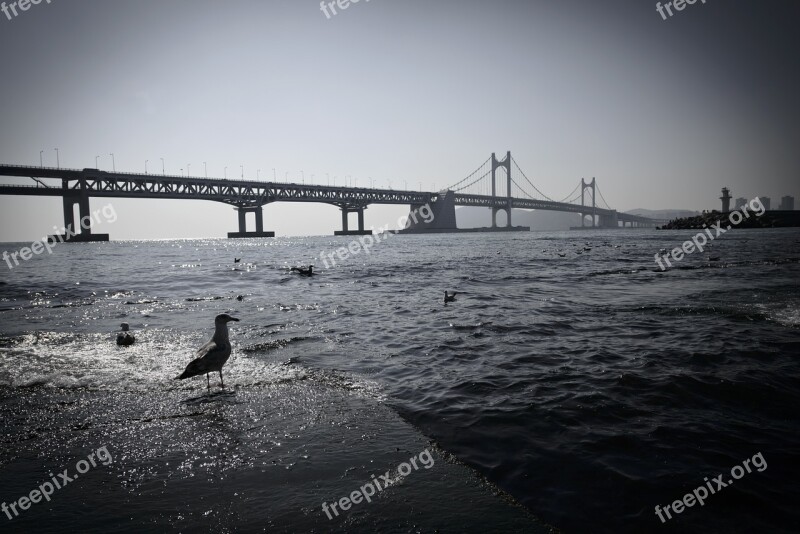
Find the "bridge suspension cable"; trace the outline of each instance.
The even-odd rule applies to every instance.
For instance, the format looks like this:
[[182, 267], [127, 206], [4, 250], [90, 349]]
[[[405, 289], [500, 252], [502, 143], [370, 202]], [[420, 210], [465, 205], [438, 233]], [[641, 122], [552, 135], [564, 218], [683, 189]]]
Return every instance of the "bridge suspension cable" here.
[[558, 201], [561, 203], [571, 203], [579, 198], [580, 194], [579, 190], [581, 186], [580, 181], [576, 186], [574, 190], [562, 200]]
[[608, 204], [602, 194], [599, 187], [597, 186], [595, 186], [596, 189], [599, 194], [601, 199], [602, 199], [604, 206], [605, 204], [606, 209], [611, 210], [610, 206]]
[[485, 173], [473, 181], [457, 189], [455, 189], [452, 187], [448, 188], [452, 191], [456, 192], [460, 192], [479, 182], [491, 174], [491, 170], [490, 170]]
[[[540, 194], [543, 198], [553, 202], [553, 199], [552, 199], [543, 193], [532, 183], [521, 169], [514, 158], [512, 156], [512, 161], [514, 165], [519, 172], [528, 183], [534, 190]], [[520, 187], [518, 183], [518, 187]]]
[[[491, 160], [491, 157], [485, 161], [473, 172], [465, 178], [449, 187], [448, 189], [452, 191], [460, 191], [476, 183], [481, 179], [487, 175], [483, 174], [479, 179], [472, 182], [464, 186], [458, 187], [469, 181], [489, 164]], [[489, 169], [489, 174], [491, 171]]]

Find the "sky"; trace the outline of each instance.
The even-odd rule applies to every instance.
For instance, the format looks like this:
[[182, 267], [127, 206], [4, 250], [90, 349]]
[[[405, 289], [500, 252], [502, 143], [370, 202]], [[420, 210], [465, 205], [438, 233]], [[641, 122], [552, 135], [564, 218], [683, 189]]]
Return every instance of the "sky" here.
[[[343, 185], [345, 176], [361, 186], [438, 190], [462, 180], [492, 154], [509, 152], [540, 190], [555, 199], [566, 197], [582, 177], [596, 177], [605, 198], [614, 209], [718, 209], [721, 188], [728, 186], [736, 198], [800, 196], [800, 105], [800, 38], [796, 28], [800, 6], [795, 0], [699, 0], [665, 21], [650, 0], [362, 0], [328, 18], [315, 0], [45, 0], [14, 16], [0, 15], [0, 163], [38, 165], [55, 166], [57, 147], [61, 167], [112, 169], [131, 172], [161, 173], [180, 174], [238, 177]], [[95, 228], [118, 240], [221, 236], [238, 229], [232, 206], [204, 201], [92, 199], [93, 210], [112, 202], [118, 216], [112, 227]], [[64, 223], [60, 198], [0, 197], [0, 242], [38, 239]], [[321, 204], [275, 203], [264, 207], [265, 228], [281, 235], [330, 235], [342, 225], [338, 207]], [[367, 227], [395, 223], [408, 206], [371, 206], [366, 212]]]

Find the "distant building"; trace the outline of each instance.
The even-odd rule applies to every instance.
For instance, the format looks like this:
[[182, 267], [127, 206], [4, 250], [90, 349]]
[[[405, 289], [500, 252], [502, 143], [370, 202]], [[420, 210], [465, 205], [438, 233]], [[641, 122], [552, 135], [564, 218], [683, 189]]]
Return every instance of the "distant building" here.
[[781, 200], [780, 210], [794, 211], [794, 197], [790, 196], [784, 196]]
[[735, 202], [735, 210], [738, 210], [747, 204], [747, 199], [743, 198], [737, 198]]
[[771, 210], [771, 198], [769, 197], [759, 197], [764, 208], [767, 211]]
[[730, 194], [730, 190], [726, 187], [722, 189], [722, 197], [719, 198], [722, 202], [722, 213], [726, 213], [730, 212], [730, 202], [732, 198]]

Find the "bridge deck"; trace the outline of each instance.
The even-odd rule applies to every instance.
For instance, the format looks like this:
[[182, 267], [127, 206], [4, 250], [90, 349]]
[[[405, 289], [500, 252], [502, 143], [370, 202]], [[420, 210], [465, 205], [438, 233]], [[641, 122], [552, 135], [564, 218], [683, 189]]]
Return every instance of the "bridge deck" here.
[[[368, 188], [276, 183], [246, 180], [109, 172], [92, 169], [64, 169], [10, 165], [0, 165], [0, 176], [30, 178], [38, 181], [36, 185], [0, 184], [0, 194], [34, 196], [66, 196], [86, 194], [91, 197], [171, 199], [194, 199], [221, 202], [236, 206], [258, 207], [275, 202], [320, 202], [353, 209], [362, 208], [370, 204], [393, 204], [420, 205], [437, 201], [441, 193]], [[615, 216], [619, 221], [652, 224], [657, 221], [647, 218], [589, 206], [523, 198], [511, 198], [511, 208], [558, 211], [600, 216]], [[456, 193], [455, 205], [494, 208], [508, 208], [508, 198]], [[55, 184], [45, 184], [44, 179], [60, 180]]]

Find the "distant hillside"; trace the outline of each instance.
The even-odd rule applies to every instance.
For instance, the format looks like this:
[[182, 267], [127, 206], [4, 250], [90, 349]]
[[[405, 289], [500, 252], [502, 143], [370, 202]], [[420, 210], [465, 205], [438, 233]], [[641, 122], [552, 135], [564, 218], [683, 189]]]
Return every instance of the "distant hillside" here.
[[687, 210], [668, 209], [664, 210], [635, 209], [627, 212], [626, 213], [634, 215], [659, 219], [674, 220], [672, 219], [691, 217], [698, 215], [700, 215], [700, 212]]
[[[533, 231], [558, 231], [567, 230], [571, 227], [580, 225], [580, 218], [579, 214], [548, 211], [533, 211], [513, 209], [512, 214], [512, 224], [516, 226], [530, 226]], [[474, 228], [491, 226], [491, 211], [485, 208], [461, 207], [456, 209], [456, 217], [459, 228]], [[504, 213], [499, 213], [498, 218], [498, 225], [505, 225], [506, 219]]]

